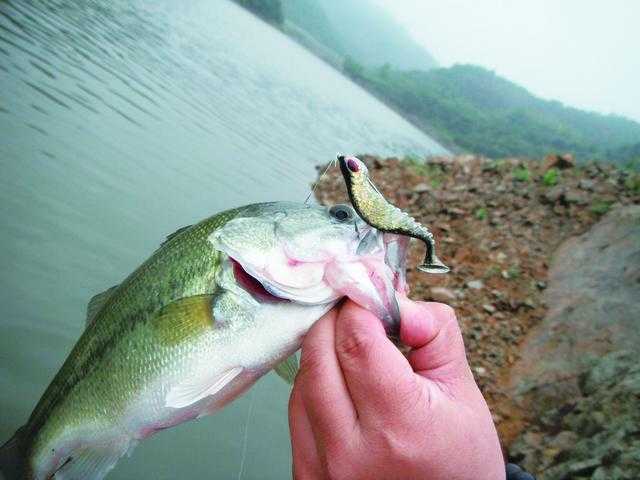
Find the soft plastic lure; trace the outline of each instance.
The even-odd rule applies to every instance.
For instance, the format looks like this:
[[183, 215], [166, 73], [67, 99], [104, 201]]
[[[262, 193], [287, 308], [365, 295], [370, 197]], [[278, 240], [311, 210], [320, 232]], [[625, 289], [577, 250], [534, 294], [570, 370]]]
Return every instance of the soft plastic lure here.
[[417, 266], [419, 270], [430, 273], [447, 273], [450, 269], [435, 255], [435, 243], [433, 234], [429, 230], [407, 214], [387, 201], [370, 179], [367, 167], [362, 161], [353, 156], [346, 156], [338, 155], [338, 159], [341, 170], [346, 183], [348, 193], [353, 206], [361, 218], [368, 224], [380, 231], [413, 237], [424, 242], [426, 246], [426, 254], [422, 265]]

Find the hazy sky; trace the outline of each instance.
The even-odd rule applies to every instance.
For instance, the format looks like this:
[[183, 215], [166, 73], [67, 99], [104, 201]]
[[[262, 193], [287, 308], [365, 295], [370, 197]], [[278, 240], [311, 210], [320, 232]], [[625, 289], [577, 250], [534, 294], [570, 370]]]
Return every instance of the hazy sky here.
[[405, 25], [417, 41], [426, 46], [441, 65], [449, 66], [455, 63], [474, 63], [491, 69], [542, 97], [556, 99], [573, 106], [605, 113], [618, 113], [640, 121], [640, 0], [377, 0]]

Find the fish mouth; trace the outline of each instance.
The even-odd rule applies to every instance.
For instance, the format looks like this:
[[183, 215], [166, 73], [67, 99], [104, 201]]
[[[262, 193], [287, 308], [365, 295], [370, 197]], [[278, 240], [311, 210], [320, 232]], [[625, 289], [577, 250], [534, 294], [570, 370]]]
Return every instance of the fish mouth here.
[[291, 300], [277, 296], [268, 291], [260, 280], [248, 273], [241, 264], [241, 263], [231, 257], [229, 257], [232, 267], [234, 277], [238, 285], [248, 293], [256, 300], [260, 302], [276, 303], [283, 302], [290, 302]]
[[361, 229], [359, 242], [356, 248], [357, 260], [352, 262], [336, 262], [328, 266], [325, 277], [327, 281], [334, 289], [377, 316], [382, 322], [388, 334], [393, 335], [399, 334], [400, 326], [400, 312], [397, 297], [406, 295], [408, 290], [406, 280], [406, 261], [409, 242], [409, 238], [393, 234], [383, 233], [372, 227], [367, 227]]
[[[327, 304], [338, 300], [343, 297], [349, 298], [378, 317], [390, 335], [398, 334], [400, 326], [400, 313], [398, 303], [398, 295], [406, 295], [406, 258], [409, 239], [398, 235], [383, 233], [371, 227], [361, 228], [353, 247], [354, 253], [349, 257], [331, 259], [325, 262], [313, 262], [307, 265], [289, 258], [281, 268], [287, 269], [288, 275], [278, 276], [280, 268], [274, 269], [277, 274], [269, 275], [236, 258], [229, 256], [233, 271], [233, 275], [238, 285], [260, 303], [292, 302], [309, 305]], [[305, 282], [295, 278], [298, 269], [313, 269], [317, 267], [323, 270], [313, 274], [318, 278], [317, 283]]]
[[354, 213], [345, 217], [333, 216], [330, 208], [289, 205], [272, 209], [250, 216], [235, 217], [210, 235], [209, 239], [214, 249], [222, 253], [228, 259], [219, 273], [218, 283], [229, 290], [240, 289], [249, 294], [257, 303], [270, 302], [290, 302], [301, 305], [329, 305], [344, 297], [349, 298], [381, 319], [388, 332], [398, 332], [400, 323], [398, 298], [406, 294], [406, 259], [409, 237], [383, 232], [365, 223]]

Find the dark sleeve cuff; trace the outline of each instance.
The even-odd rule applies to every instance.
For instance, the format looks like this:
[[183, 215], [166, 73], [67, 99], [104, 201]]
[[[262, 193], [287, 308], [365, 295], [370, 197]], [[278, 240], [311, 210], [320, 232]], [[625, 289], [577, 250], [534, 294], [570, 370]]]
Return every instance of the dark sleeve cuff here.
[[506, 480], [535, 480], [535, 477], [531, 474], [525, 471], [517, 465], [509, 462], [506, 466]]

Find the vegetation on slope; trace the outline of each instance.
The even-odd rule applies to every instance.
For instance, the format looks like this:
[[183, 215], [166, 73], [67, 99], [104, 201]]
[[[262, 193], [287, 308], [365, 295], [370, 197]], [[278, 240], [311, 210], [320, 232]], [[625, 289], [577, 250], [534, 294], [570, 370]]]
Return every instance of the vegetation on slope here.
[[640, 157], [640, 124], [619, 116], [597, 114], [568, 107], [556, 101], [543, 100], [532, 95], [525, 89], [481, 67], [470, 65], [456, 65], [450, 68], [433, 69], [428, 71], [401, 71], [386, 65], [379, 68], [367, 68], [348, 57], [344, 63], [344, 72], [356, 81], [390, 103], [401, 112], [445, 143], [457, 145], [466, 150], [494, 157], [520, 156], [539, 158], [552, 151], [570, 152], [582, 159], [605, 159], [626, 163]]

